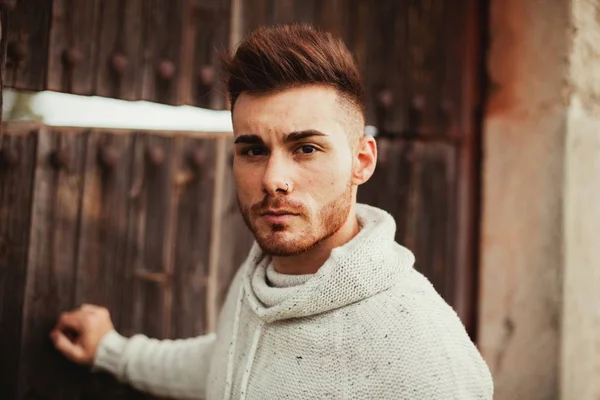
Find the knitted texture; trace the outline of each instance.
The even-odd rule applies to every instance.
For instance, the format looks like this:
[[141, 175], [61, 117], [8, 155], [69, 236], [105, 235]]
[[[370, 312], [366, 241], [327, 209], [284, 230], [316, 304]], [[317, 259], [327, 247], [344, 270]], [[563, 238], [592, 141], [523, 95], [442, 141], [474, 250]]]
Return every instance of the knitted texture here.
[[138, 335], [126, 340], [114, 332], [102, 341], [96, 360], [96, 366], [114, 373], [118, 378], [139, 388], [161, 396], [214, 400], [337, 399], [478, 399], [489, 400], [493, 398], [493, 384], [489, 370], [452, 308], [446, 304], [426, 278], [413, 268], [414, 258], [411, 252], [394, 242], [395, 226], [393, 218], [381, 209], [357, 204], [357, 213], [361, 227], [359, 234], [344, 246], [334, 249], [325, 264], [312, 276], [286, 278], [269, 267], [270, 261], [255, 244], [232, 284], [222, 311], [216, 335], [185, 340], [160, 342]]

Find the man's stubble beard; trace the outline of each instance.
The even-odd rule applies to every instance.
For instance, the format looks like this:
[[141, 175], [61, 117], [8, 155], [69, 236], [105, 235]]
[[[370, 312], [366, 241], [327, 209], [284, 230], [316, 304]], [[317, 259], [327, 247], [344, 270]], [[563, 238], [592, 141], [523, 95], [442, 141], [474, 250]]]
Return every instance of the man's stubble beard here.
[[[346, 221], [352, 207], [352, 184], [349, 182], [342, 194], [322, 208], [316, 216], [314, 220], [307, 219], [310, 215], [304, 215], [293, 218], [300, 218], [304, 219], [305, 230], [299, 233], [294, 239], [281, 242], [275, 240], [273, 237], [287, 228], [283, 225], [272, 225], [266, 235], [260, 237], [257, 233], [257, 228], [253, 225], [251, 215], [251, 207], [243, 207], [238, 199], [238, 203], [240, 211], [247, 226], [252, 232], [256, 241], [264, 253], [271, 256], [284, 257], [296, 255], [308, 251], [334, 235], [340, 230]], [[285, 195], [281, 195], [282, 198], [274, 201], [281, 201], [285, 204]], [[315, 225], [319, 229], [314, 229]], [[263, 202], [268, 201], [266, 198]]]

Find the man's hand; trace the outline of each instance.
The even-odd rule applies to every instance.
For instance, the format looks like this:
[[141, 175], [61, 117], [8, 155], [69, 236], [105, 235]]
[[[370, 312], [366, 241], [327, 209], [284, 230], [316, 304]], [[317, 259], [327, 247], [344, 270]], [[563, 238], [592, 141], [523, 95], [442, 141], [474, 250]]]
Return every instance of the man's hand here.
[[109, 311], [105, 308], [97, 306], [84, 304], [80, 308], [70, 312], [62, 313], [55, 328], [51, 331], [50, 336], [56, 348], [67, 358], [76, 363], [84, 365], [92, 365], [99, 343], [105, 335], [114, 329], [110, 316]]

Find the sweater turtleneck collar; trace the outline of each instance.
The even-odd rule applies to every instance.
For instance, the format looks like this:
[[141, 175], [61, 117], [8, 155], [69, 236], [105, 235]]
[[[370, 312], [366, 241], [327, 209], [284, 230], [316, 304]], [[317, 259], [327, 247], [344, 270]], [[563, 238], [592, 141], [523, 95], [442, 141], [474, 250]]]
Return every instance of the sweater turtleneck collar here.
[[403, 274], [412, 268], [414, 257], [411, 252], [394, 241], [395, 223], [391, 215], [380, 209], [362, 204], [357, 204], [357, 217], [362, 228], [356, 236], [343, 246], [333, 249], [329, 258], [314, 275], [291, 276], [277, 273], [270, 265], [270, 258], [264, 254], [258, 245], [254, 244], [246, 261], [243, 266], [243, 288], [245, 296], [254, 312], [266, 322], [310, 316], [332, 310], [365, 299], [389, 288]]
[[270, 260], [267, 256], [266, 259], [258, 265], [252, 278], [252, 285], [257, 295], [257, 297], [263, 305], [267, 307], [272, 307], [283, 302], [287, 299], [295, 295], [298, 291], [313, 275], [293, 275], [283, 274], [276, 272]]
[[[296, 275], [283, 274], [276, 271], [271, 260], [270, 260], [266, 268], [266, 278], [269, 285], [276, 288], [286, 288], [298, 286], [303, 284], [307, 282], [314, 274]], [[257, 268], [257, 272], [260, 270]]]

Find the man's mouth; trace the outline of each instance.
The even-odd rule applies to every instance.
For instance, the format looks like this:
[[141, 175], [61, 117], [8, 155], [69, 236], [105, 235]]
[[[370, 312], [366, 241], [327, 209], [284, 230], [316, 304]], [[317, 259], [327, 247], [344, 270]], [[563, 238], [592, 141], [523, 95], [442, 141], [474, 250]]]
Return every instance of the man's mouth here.
[[270, 224], [282, 224], [287, 222], [294, 217], [295, 217], [299, 214], [293, 212], [289, 210], [282, 210], [276, 209], [278, 210], [266, 210], [260, 213], [261, 218], [265, 221]]
[[269, 215], [277, 216], [286, 215], [297, 215], [297, 213], [291, 212], [293, 211], [278, 209], [270, 209], [262, 212], [261, 213], [262, 216]]

